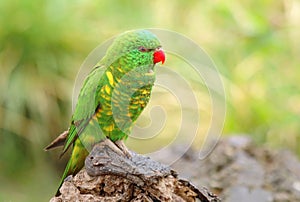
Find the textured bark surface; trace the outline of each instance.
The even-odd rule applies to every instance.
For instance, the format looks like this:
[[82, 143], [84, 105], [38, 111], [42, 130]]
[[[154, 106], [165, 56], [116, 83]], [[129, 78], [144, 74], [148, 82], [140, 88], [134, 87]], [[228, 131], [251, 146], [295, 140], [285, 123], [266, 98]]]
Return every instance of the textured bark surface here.
[[[182, 156], [179, 160], [172, 164], [172, 168], [176, 169], [180, 175], [191, 181], [197, 186], [204, 186], [216, 194], [226, 202], [296, 202], [300, 201], [300, 161], [293, 153], [285, 149], [276, 150], [273, 148], [268, 148], [264, 146], [255, 144], [249, 136], [234, 136], [221, 139], [212, 153], [205, 160], [199, 160], [199, 153], [191, 149]], [[165, 153], [163, 157], [167, 156], [171, 158], [173, 154], [184, 153], [180, 145], [177, 147], [171, 147], [169, 151]]]
[[55, 197], [51, 199], [52, 202], [65, 201], [153, 201], [184, 201], [193, 202], [191, 201], [216, 202], [221, 200], [217, 197], [204, 188], [198, 189], [189, 182], [178, 178], [176, 172], [169, 167], [160, 163], [154, 161], [147, 157], [130, 152], [131, 158], [121, 154], [104, 141], [96, 145], [86, 159], [85, 168], [73, 177], [67, 177], [60, 190], [61, 194], [59, 197]]

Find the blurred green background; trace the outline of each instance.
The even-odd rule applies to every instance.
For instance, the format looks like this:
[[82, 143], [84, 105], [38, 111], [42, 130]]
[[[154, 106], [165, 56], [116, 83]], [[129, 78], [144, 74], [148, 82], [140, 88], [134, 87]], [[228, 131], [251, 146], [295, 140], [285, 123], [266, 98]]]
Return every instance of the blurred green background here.
[[296, 0], [230, 1], [212, 1], [184, 0], [164, 1], [160, 0], [144, 1], [135, 0], [129, 1], [64, 1], [54, 0], [50, 1], [34, 0], [0, 0], [0, 175], [0, 201], [48, 201], [55, 191], [67, 158], [58, 161], [59, 151], [47, 153], [41, 150], [51, 139], [67, 128], [71, 114], [73, 85], [80, 66], [88, 54], [100, 43], [113, 36], [127, 30], [141, 28], [160, 28], [173, 30], [183, 34], [195, 41], [211, 56], [222, 74], [227, 96], [227, 112], [223, 134], [251, 134], [257, 142], [275, 147], [287, 147], [300, 155], [300, 126], [299, 122], [300, 108], [300, 90], [299, 86], [300, 76], [300, 2]]

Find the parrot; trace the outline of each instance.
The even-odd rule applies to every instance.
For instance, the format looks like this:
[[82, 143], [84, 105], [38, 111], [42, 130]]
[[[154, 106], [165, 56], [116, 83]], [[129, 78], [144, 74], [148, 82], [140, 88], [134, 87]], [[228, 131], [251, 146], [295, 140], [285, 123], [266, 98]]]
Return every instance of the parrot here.
[[99, 142], [107, 138], [113, 142], [126, 156], [131, 157], [123, 142], [128, 137], [135, 122], [150, 100], [151, 92], [155, 81], [156, 75], [154, 68], [156, 64], [165, 62], [165, 53], [157, 36], [148, 30], [132, 30], [123, 33], [116, 37], [112, 43], [107, 49], [105, 54], [101, 60], [95, 65], [85, 79], [79, 93], [78, 98], [70, 123], [68, 130], [64, 132], [45, 148], [46, 151], [59, 146], [63, 146], [61, 156], [72, 146], [71, 155], [64, 171], [57, 191], [56, 196], [61, 195], [59, 190], [67, 176], [71, 175], [73, 176], [83, 168], [85, 159], [94, 145]]

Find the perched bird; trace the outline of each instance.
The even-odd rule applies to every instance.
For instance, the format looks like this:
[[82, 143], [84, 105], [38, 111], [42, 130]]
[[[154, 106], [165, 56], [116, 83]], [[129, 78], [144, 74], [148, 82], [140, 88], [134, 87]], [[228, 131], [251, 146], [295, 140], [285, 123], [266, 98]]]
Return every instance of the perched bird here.
[[150, 98], [151, 92], [155, 79], [154, 67], [156, 63], [165, 61], [165, 55], [161, 47], [160, 42], [154, 34], [146, 30], [135, 30], [123, 33], [117, 37], [108, 49], [104, 57], [99, 61], [86, 78], [79, 94], [77, 104], [71, 119], [70, 127], [50, 144], [44, 149], [47, 150], [64, 145], [62, 155], [67, 151], [70, 146], [73, 146], [72, 153], [64, 172], [56, 195], [60, 194], [59, 190], [65, 178], [69, 175], [74, 175], [82, 169], [85, 159], [94, 144], [108, 138], [124, 153], [130, 156], [123, 143], [122, 140], [127, 138], [134, 123], [148, 103]]

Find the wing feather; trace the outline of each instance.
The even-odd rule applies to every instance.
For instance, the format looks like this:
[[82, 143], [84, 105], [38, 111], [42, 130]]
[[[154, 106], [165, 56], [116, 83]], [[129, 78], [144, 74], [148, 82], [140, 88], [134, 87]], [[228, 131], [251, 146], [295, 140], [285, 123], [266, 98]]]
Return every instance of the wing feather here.
[[65, 142], [65, 144], [61, 155], [63, 155], [77, 138], [81, 135], [89, 123], [96, 112], [101, 106], [98, 99], [99, 93], [99, 89], [103, 86], [101, 79], [105, 70], [104, 66], [98, 66], [93, 69], [89, 75], [85, 80], [82, 88], [79, 94], [77, 103], [72, 118], [71, 125], [69, 129], [69, 133]]

